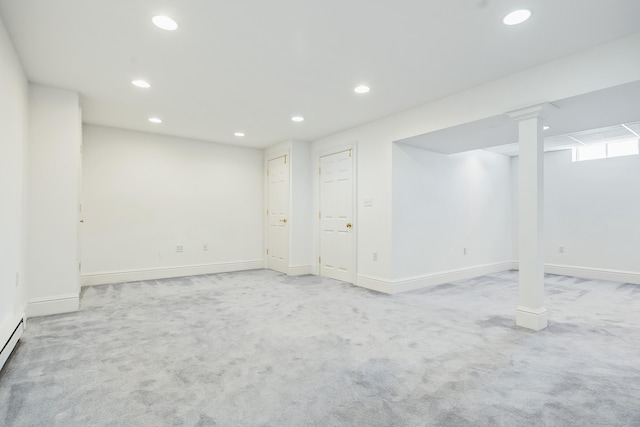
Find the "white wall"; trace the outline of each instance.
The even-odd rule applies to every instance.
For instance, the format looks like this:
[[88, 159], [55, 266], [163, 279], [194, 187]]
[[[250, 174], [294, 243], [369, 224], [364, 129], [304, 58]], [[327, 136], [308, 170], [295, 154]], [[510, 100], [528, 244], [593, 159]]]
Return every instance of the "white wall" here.
[[[3, 24], [0, 19], [0, 237], [0, 347], [4, 345], [14, 330], [20, 317], [24, 313], [26, 304], [26, 258], [25, 253], [26, 219], [26, 161], [28, 110], [28, 90], [27, 81], [19, 60]], [[16, 278], [17, 273], [21, 277], [16, 287]]]
[[[546, 101], [558, 100], [638, 80], [640, 73], [640, 33], [630, 37], [622, 39], [477, 87], [456, 94], [313, 142], [313, 158], [329, 148], [357, 142], [358, 149], [357, 176], [358, 209], [357, 214], [357, 251], [358, 285], [386, 291], [393, 282], [392, 253], [393, 228], [392, 221], [392, 146], [395, 141], [469, 122], [499, 115], [512, 110]], [[315, 209], [318, 201], [316, 178], [313, 187], [314, 191], [313, 198]], [[372, 198], [374, 202], [372, 207], [363, 208], [364, 198]], [[370, 254], [378, 251], [378, 261], [373, 261]], [[313, 228], [317, 230], [317, 219]]]
[[[82, 266], [83, 284], [92, 284], [259, 268], [263, 267], [263, 152], [259, 150], [97, 126], [84, 125], [82, 201], [84, 223], [82, 230]], [[176, 253], [176, 245], [183, 245], [183, 253]], [[208, 251], [202, 250], [206, 243]]]
[[[393, 155], [393, 276], [395, 281], [413, 281], [412, 286], [417, 287], [431, 276], [460, 270], [490, 267], [499, 271], [511, 267], [512, 250], [510, 158], [483, 150], [450, 155], [441, 154], [404, 144], [395, 144]], [[404, 291], [410, 284], [404, 283]], [[477, 276], [473, 270], [470, 275]]]
[[311, 274], [313, 246], [312, 245], [312, 221], [313, 217], [311, 196], [312, 194], [310, 169], [313, 169], [311, 161], [311, 144], [304, 141], [291, 141], [291, 148], [291, 241], [290, 274]]
[[29, 88], [29, 164], [28, 269], [29, 282], [27, 315], [31, 316], [53, 314], [77, 310], [79, 302], [78, 241], [78, 220], [80, 179], [81, 119], [78, 93], [31, 84]]
[[[572, 163], [570, 150], [545, 153], [545, 262], [547, 272], [640, 283], [640, 227], [638, 223], [640, 216], [640, 156], [629, 156]], [[514, 189], [514, 201], [517, 201], [517, 185], [518, 157], [513, 157], [512, 178]], [[565, 253], [560, 253], [559, 246], [565, 246]], [[513, 217], [517, 220], [517, 209]]]

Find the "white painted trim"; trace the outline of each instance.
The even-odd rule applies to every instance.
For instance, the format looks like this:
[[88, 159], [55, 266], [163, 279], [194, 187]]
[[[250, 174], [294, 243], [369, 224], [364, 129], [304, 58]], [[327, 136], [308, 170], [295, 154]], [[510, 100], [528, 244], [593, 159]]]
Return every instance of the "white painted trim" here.
[[409, 291], [461, 280], [464, 280], [489, 274], [492, 274], [512, 269], [512, 263], [510, 261], [498, 263], [481, 265], [454, 270], [445, 271], [427, 275], [399, 280], [393, 281], [392, 293], [396, 293]]
[[284, 155], [290, 155], [291, 144], [291, 140], [287, 140], [274, 146], [267, 148], [264, 153], [265, 165], [270, 160], [275, 159]]
[[264, 258], [256, 260], [232, 262], [208, 264], [183, 266], [169, 267], [153, 269], [145, 269], [83, 274], [81, 277], [82, 286], [88, 286], [117, 283], [136, 281], [179, 277], [237, 271], [260, 269], [264, 268], [265, 264]]
[[571, 276], [590, 279], [639, 284], [640, 286], [640, 272], [634, 272], [614, 270], [590, 268], [586, 267], [545, 264], [545, 273]]
[[2, 326], [2, 332], [0, 342], [0, 370], [1, 370], [15, 348], [26, 326], [26, 317], [23, 313], [14, 320]]
[[556, 106], [548, 102], [545, 101], [531, 105], [506, 112], [506, 114], [512, 119], [516, 121], [529, 120], [527, 119], [538, 117], [543, 117], [558, 109]]
[[288, 270], [288, 274], [289, 276], [293, 276], [306, 275], [313, 274], [313, 266], [311, 265], [303, 265], [299, 266], [289, 266]]
[[314, 151], [315, 156], [319, 167], [320, 165], [319, 158], [329, 156], [335, 154], [351, 149], [355, 151], [359, 141], [355, 140], [349, 143], [340, 144], [326, 148], [320, 150]]
[[442, 272], [426, 275], [391, 281], [365, 276], [358, 276], [356, 285], [362, 287], [384, 293], [390, 294], [394, 294], [438, 285], [500, 272], [513, 269], [513, 263], [510, 261], [498, 263], [489, 264]]
[[375, 278], [367, 276], [358, 275], [356, 278], [356, 286], [362, 287], [368, 289], [383, 293], [389, 294], [393, 294], [393, 282], [378, 278]]
[[525, 328], [537, 331], [543, 330], [548, 326], [547, 311], [544, 307], [536, 309], [520, 306], [518, 306], [516, 313], [516, 325]]
[[[569, 276], [587, 279], [612, 281], [617, 282], [637, 284], [640, 285], [640, 272], [623, 271], [619, 270], [602, 269], [579, 266], [573, 266], [550, 264], [545, 264], [545, 273]], [[519, 269], [518, 261], [513, 261], [513, 269]]]
[[26, 313], [28, 317], [34, 317], [65, 313], [73, 312], [79, 310], [79, 295], [68, 294], [70, 295], [63, 295], [47, 298], [42, 298], [28, 302], [26, 309]]

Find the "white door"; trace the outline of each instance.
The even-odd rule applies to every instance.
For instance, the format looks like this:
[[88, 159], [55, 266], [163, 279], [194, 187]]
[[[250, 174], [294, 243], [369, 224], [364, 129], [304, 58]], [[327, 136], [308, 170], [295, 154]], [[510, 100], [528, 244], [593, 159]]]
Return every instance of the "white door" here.
[[320, 275], [351, 283], [355, 282], [355, 240], [353, 215], [354, 209], [353, 166], [352, 149], [329, 155], [320, 157]]
[[267, 244], [267, 250], [268, 268], [286, 273], [288, 273], [289, 255], [289, 166], [287, 163], [287, 156], [282, 156], [268, 161], [267, 171], [268, 177], [268, 200], [267, 213], [268, 221]]

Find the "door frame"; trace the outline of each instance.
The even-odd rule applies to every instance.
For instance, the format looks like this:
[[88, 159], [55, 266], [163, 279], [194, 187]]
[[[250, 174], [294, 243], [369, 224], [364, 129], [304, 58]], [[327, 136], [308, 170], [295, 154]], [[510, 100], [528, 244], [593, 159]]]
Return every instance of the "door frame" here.
[[267, 173], [270, 161], [281, 157], [286, 156], [287, 160], [289, 177], [288, 182], [289, 186], [288, 191], [288, 211], [289, 221], [287, 241], [288, 248], [287, 261], [290, 265], [291, 247], [291, 242], [292, 238], [291, 234], [291, 209], [292, 187], [291, 164], [290, 148], [285, 148], [283, 149], [266, 152], [264, 156], [264, 166], [263, 170], [264, 184], [263, 225], [263, 250], [264, 268], [269, 270], [269, 258], [266, 251], [269, 246], [269, 219], [267, 214], [267, 210], [269, 205], [269, 177]]
[[341, 145], [317, 151], [315, 154], [316, 167], [315, 176], [317, 180], [316, 189], [317, 193], [316, 202], [316, 212], [315, 216], [316, 224], [316, 256], [314, 262], [317, 275], [321, 277], [321, 265], [319, 261], [321, 254], [321, 223], [319, 215], [321, 204], [321, 188], [322, 184], [319, 171], [322, 156], [323, 157], [349, 150], [352, 152], [352, 203], [353, 225], [352, 231], [353, 247], [353, 267], [352, 284], [356, 285], [358, 270], [358, 260], [357, 256], [358, 248], [358, 232], [359, 228], [357, 183], [358, 181], [358, 162], [357, 151], [358, 141], [354, 141], [353, 143]]
[[83, 254], [84, 224], [83, 199], [83, 178], [84, 156], [84, 130], [82, 120], [82, 107], [78, 104], [78, 114], [80, 119], [77, 128], [79, 143], [79, 157], [77, 175], [78, 184], [77, 187], [77, 206], [78, 206], [76, 219], [77, 223], [76, 248], [76, 255], [78, 268], [77, 271], [77, 289], [79, 294], [83, 285], [82, 264]]

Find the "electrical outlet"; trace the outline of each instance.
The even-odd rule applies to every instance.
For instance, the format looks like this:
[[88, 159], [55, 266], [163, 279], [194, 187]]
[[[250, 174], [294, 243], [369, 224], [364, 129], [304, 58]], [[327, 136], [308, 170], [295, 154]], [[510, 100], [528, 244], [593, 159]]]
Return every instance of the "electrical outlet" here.
[[378, 254], [377, 252], [373, 252], [373, 258], [372, 256], [373, 261], [378, 261]]
[[464, 246], [466, 247], [463, 247], [463, 255], [468, 255], [468, 247]]
[[561, 253], [565, 253], [565, 247], [564, 245], [560, 245], [558, 249], [558, 252]]
[[203, 251], [208, 251], [208, 244], [204, 243], [206, 244], [203, 244]]
[[180, 253], [183, 252], [183, 246], [181, 245], [177, 245], [176, 248], [176, 252]]

